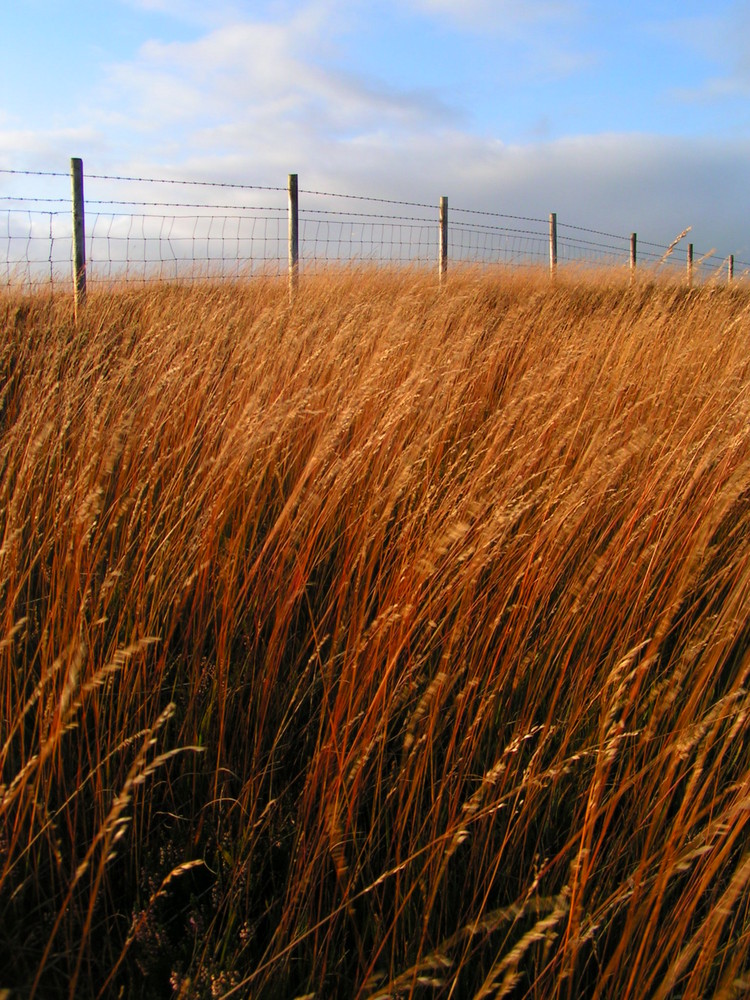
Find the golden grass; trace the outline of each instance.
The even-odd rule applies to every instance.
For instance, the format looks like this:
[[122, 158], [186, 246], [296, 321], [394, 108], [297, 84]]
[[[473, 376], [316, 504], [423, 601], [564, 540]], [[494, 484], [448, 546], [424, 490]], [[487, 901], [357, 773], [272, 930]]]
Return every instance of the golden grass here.
[[234, 997], [730, 997], [750, 990], [750, 687], [750, 295], [742, 286], [693, 288], [603, 275], [552, 282], [542, 276], [455, 274], [439, 292], [431, 275], [363, 270], [309, 276], [291, 309], [284, 284], [272, 280], [96, 292], [76, 329], [68, 301], [7, 292], [0, 300], [0, 984], [22, 996]]

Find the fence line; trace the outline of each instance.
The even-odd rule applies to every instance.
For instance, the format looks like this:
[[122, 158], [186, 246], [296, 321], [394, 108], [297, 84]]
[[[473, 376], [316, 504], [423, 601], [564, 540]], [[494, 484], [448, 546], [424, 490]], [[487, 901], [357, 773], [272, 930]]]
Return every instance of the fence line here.
[[[0, 244], [5, 243], [4, 284], [59, 287], [72, 281], [77, 309], [83, 301], [87, 286], [97, 282], [165, 280], [206, 276], [244, 277], [257, 273], [287, 274], [293, 296], [301, 270], [316, 262], [374, 262], [436, 266], [441, 283], [452, 265], [468, 262], [491, 265], [548, 267], [553, 275], [564, 264], [619, 266], [629, 268], [632, 280], [638, 267], [680, 269], [689, 284], [710, 279], [733, 281], [737, 272], [748, 274], [750, 265], [733, 257], [694, 253], [693, 245], [679, 246], [687, 231], [667, 246], [640, 240], [635, 232], [624, 236], [559, 221], [556, 212], [540, 218], [456, 207], [443, 195], [438, 204], [302, 189], [295, 174], [289, 174], [286, 187], [168, 178], [86, 174], [87, 189], [93, 183], [95, 197], [84, 198], [83, 163], [74, 157], [68, 174], [56, 171], [0, 170], [0, 175], [40, 179], [55, 190], [38, 195], [0, 195]], [[223, 195], [215, 202], [157, 196], [161, 188], [212, 189]], [[103, 185], [145, 186], [155, 195], [143, 198], [143, 191], [106, 198], [97, 190]], [[70, 183], [71, 195], [64, 198], [58, 190], [63, 177]]]

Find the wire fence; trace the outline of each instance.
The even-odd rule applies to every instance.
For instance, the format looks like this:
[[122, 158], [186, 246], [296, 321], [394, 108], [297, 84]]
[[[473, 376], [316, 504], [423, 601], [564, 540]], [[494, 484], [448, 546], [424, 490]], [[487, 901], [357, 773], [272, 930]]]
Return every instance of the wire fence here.
[[[637, 241], [634, 233], [624, 236], [557, 221], [556, 216], [537, 218], [455, 207], [442, 211], [439, 205], [295, 188], [294, 205], [287, 187], [110, 175], [86, 174], [84, 273], [88, 284], [224, 277], [242, 278], [261, 273], [283, 275], [293, 263], [296, 273], [313, 265], [367, 262], [424, 266], [468, 264], [515, 267], [571, 265], [663, 269], [696, 282], [735, 277], [750, 271], [750, 264], [716, 253], [694, 254], [685, 234], [670, 245]], [[75, 253], [71, 177], [69, 172], [0, 170], [0, 282], [8, 286], [69, 287]], [[295, 247], [291, 247], [291, 213], [295, 213]], [[83, 220], [83, 197], [78, 209]]]

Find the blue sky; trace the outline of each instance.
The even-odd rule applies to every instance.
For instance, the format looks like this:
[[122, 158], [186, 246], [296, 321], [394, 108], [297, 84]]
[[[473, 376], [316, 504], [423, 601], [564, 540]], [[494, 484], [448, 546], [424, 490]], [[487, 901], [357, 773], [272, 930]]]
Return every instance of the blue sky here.
[[[12, 0], [0, 11], [0, 168], [65, 170], [70, 156], [82, 156], [88, 171], [284, 184], [288, 172], [299, 172], [301, 186], [434, 202], [442, 193], [465, 207], [539, 216], [555, 210], [561, 219], [621, 234], [636, 230], [646, 238], [666, 242], [690, 224], [697, 247], [750, 257], [750, 221], [746, 191], [750, 170], [750, 3], [576, 0], [214, 0]], [[0, 192], [12, 182], [0, 175]]]

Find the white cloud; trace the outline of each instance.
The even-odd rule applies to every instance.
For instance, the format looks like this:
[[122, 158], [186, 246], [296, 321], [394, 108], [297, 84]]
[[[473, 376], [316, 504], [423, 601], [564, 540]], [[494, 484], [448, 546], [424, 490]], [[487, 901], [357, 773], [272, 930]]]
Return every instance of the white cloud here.
[[585, 4], [583, 0], [517, 0], [406, 0], [413, 8], [435, 17], [449, 20], [452, 24], [470, 31], [491, 32], [514, 35], [532, 26], [536, 29], [545, 24], [553, 24], [559, 27], [561, 23], [574, 21], [584, 13]]
[[212, 0], [208, 3], [201, 0], [120, 0], [125, 6], [150, 13], [164, 15], [185, 23], [201, 25], [214, 25], [221, 24], [240, 16], [240, 11], [236, 3], [230, 3], [223, 0]]
[[710, 104], [738, 99], [746, 99], [750, 94], [750, 77], [738, 76], [714, 77], [706, 78], [696, 86], [690, 87], [673, 88], [668, 92], [675, 99], [688, 104]]
[[255, 135], [263, 141], [280, 139], [293, 125], [302, 132], [314, 132], [322, 138], [366, 130], [384, 124], [395, 130], [449, 118], [452, 113], [431, 91], [404, 91], [331, 67], [317, 55], [328, 43], [328, 26], [319, 7], [307, 7], [286, 23], [263, 21], [237, 23], [210, 31], [196, 41], [164, 43], [151, 41], [143, 45], [135, 60], [111, 68], [108, 91], [112, 103], [130, 109], [131, 117], [144, 131], [161, 132], [179, 127], [197, 129], [205, 140], [213, 132]]
[[717, 103], [746, 98], [750, 92], [750, 11], [745, 4], [736, 3], [724, 8], [719, 12], [712, 11], [698, 16], [673, 18], [650, 23], [647, 30], [661, 39], [681, 46], [689, 57], [697, 56], [711, 68], [704, 76], [697, 76], [695, 84], [689, 87], [674, 88], [670, 93], [672, 97], [687, 103]]
[[105, 153], [106, 143], [99, 131], [91, 125], [43, 130], [31, 130], [5, 127], [5, 123], [0, 119], [0, 166], [6, 169], [17, 169], [21, 163], [24, 169], [33, 170], [66, 170], [71, 156], [80, 155], [80, 151], [85, 149], [92, 153]]
[[[540, 81], [569, 77], [596, 64], [601, 54], [581, 46], [580, 29], [586, 19], [590, 0], [446, 0], [405, 0], [412, 9], [436, 22], [482, 41], [490, 38], [501, 63], [512, 65], [513, 78], [516, 83], [528, 80]], [[503, 54], [502, 45], [507, 46], [507, 55]]]

